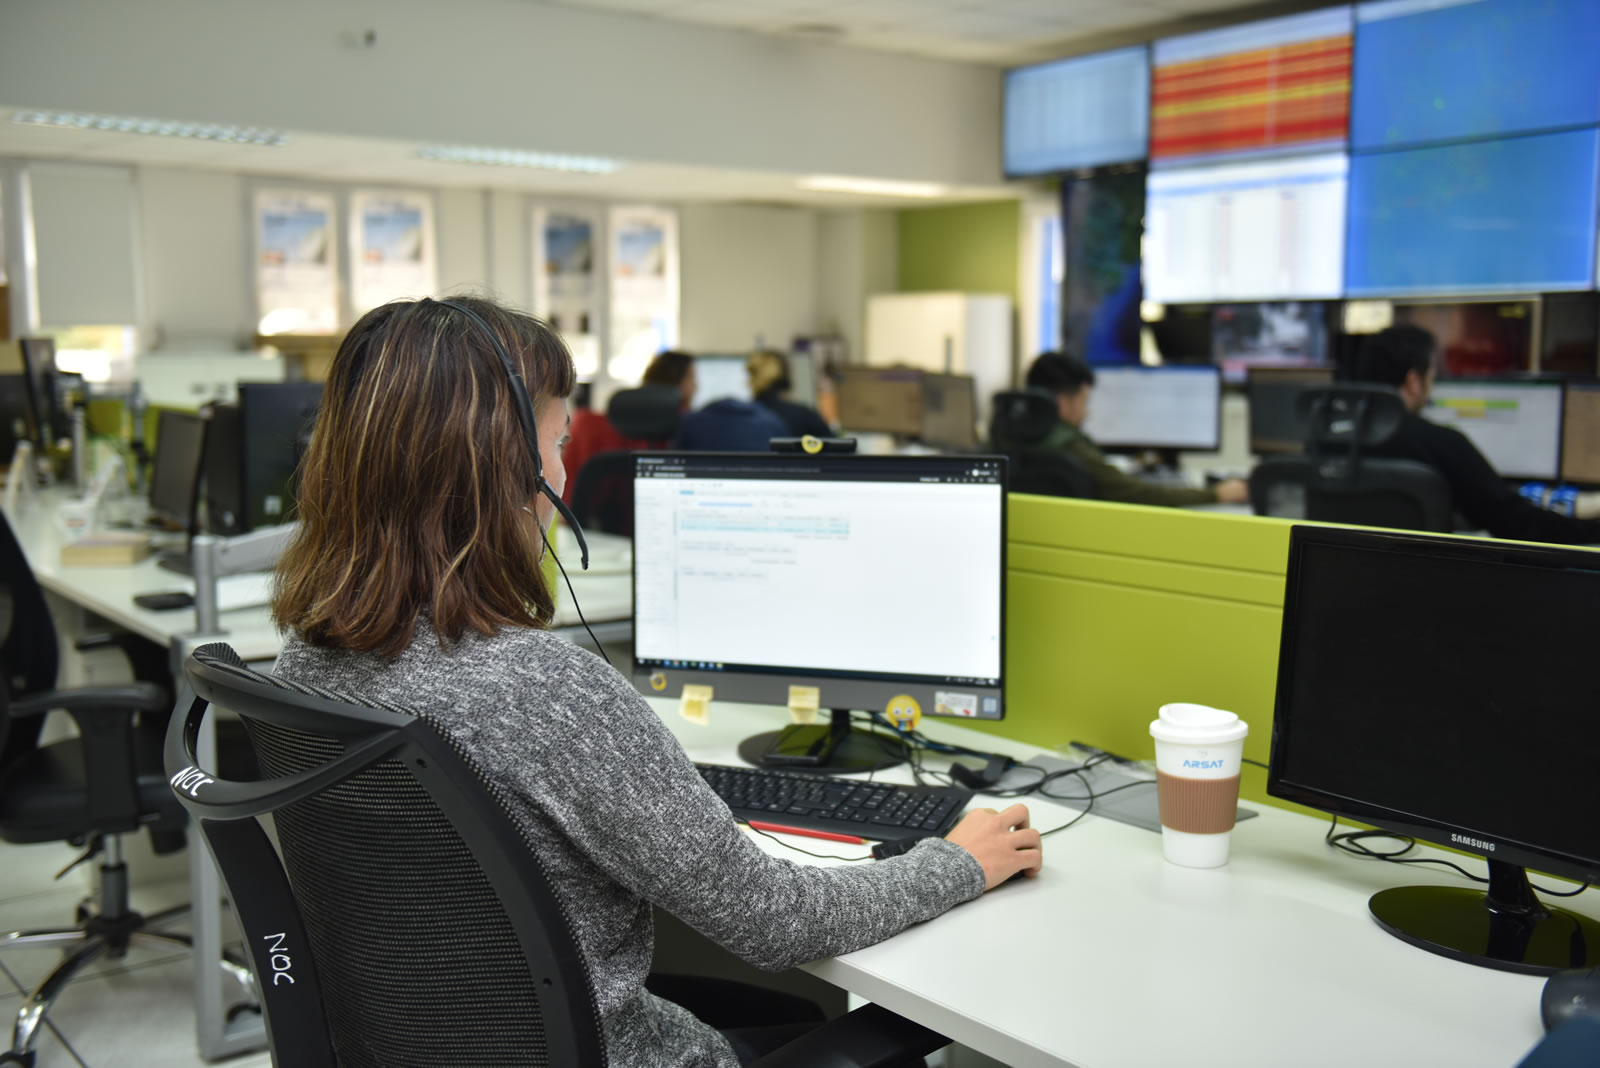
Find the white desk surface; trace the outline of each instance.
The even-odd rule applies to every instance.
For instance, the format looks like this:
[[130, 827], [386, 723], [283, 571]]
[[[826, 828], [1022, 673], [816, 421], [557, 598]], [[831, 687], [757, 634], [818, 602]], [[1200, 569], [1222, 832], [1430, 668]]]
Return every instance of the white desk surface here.
[[[1261, 815], [1235, 829], [1230, 865], [1218, 870], [1188, 870], [1164, 863], [1157, 834], [1093, 816], [1045, 840], [1045, 868], [1037, 880], [1019, 880], [876, 946], [805, 966], [814, 975], [920, 1022], [1015, 1068], [1064, 1064], [1084, 1068], [1141, 1068], [1164, 1065], [1204, 1066], [1441, 1065], [1510, 1068], [1543, 1036], [1537, 1008], [1543, 980], [1464, 964], [1411, 947], [1380, 929], [1367, 913], [1367, 897], [1385, 887], [1418, 883], [1467, 885], [1454, 873], [1347, 858], [1322, 844], [1327, 822], [1253, 803]], [[784, 709], [714, 704], [709, 727], [684, 721], [672, 700], [651, 700], [695, 761], [734, 763], [737, 740], [787, 721]], [[1021, 757], [1039, 750], [934, 721], [923, 729], [938, 739]], [[1063, 823], [1061, 807], [1023, 798], [1042, 827]], [[857, 847], [794, 838], [802, 848], [845, 855]], [[1560, 904], [1600, 916], [1593, 893]], [[809, 859], [759, 837], [763, 849], [809, 864]], [[879, 776], [910, 781], [905, 766]]]
[[[180, 657], [196, 644], [225, 639], [248, 662], [275, 659], [283, 641], [263, 604], [222, 612], [219, 619], [225, 635], [196, 636], [193, 609], [158, 611], [144, 610], [131, 603], [134, 595], [192, 588], [192, 580], [161, 568], [154, 556], [132, 565], [90, 566], [62, 566], [59, 551], [66, 538], [55, 520], [54, 504], [66, 495], [57, 489], [33, 497], [8, 516], [41, 587], [157, 644], [173, 646]], [[631, 543], [627, 538], [599, 533], [587, 534], [592, 558], [589, 572], [579, 569], [576, 543], [565, 529], [557, 526], [556, 551], [568, 568], [574, 591], [589, 623], [610, 622], [632, 618]], [[564, 584], [559, 584], [554, 627], [577, 626], [578, 618]]]

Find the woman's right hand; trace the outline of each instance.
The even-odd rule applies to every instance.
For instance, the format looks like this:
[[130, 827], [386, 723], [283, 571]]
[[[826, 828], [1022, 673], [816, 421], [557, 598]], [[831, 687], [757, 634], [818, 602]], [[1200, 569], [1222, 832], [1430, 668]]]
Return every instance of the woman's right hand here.
[[988, 808], [974, 810], [968, 813], [945, 838], [970, 852], [983, 868], [987, 890], [992, 889], [1019, 873], [1032, 877], [1038, 876], [1042, 863], [1041, 835], [1029, 826], [1029, 814], [1025, 805], [1016, 804], [1000, 813]]

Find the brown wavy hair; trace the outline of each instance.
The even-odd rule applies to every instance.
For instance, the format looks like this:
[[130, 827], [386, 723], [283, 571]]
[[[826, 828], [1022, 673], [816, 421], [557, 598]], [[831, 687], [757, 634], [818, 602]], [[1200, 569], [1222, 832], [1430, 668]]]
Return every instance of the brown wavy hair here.
[[[540, 568], [543, 540], [536, 522], [524, 509], [535, 497], [535, 469], [503, 367], [482, 328], [442, 302], [426, 300], [389, 303], [369, 312], [350, 330], [334, 358], [311, 441], [299, 470], [299, 530], [278, 564], [273, 597], [274, 621], [315, 645], [396, 656], [412, 642], [418, 617], [426, 614], [443, 642], [456, 642], [469, 628], [487, 636], [506, 626], [544, 628], [553, 614], [554, 601]], [[575, 383], [575, 369], [564, 343], [542, 322], [489, 300], [455, 297], [486, 321], [521, 370], [537, 413], [548, 400], [568, 397]]]

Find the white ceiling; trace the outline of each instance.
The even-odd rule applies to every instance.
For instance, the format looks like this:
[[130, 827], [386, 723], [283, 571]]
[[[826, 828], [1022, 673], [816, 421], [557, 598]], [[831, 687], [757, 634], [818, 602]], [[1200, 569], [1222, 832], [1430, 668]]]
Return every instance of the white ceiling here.
[[545, 0], [563, 5], [776, 34], [814, 36], [841, 44], [955, 60], [1010, 65], [1051, 58], [1062, 53], [1062, 44], [1080, 38], [1247, 6], [1252, 0]]

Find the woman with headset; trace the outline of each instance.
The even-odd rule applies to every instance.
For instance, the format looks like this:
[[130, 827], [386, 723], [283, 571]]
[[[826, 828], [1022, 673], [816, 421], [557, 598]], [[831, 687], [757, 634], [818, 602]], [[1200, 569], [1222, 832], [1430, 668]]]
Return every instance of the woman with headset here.
[[945, 839], [931, 839], [890, 860], [849, 867], [803, 867], [765, 854], [742, 832], [659, 718], [624, 677], [596, 656], [549, 632], [554, 600], [540, 566], [565, 479], [560, 452], [575, 373], [560, 338], [533, 318], [478, 298], [392, 303], [371, 311], [350, 330], [334, 360], [300, 485], [301, 530], [280, 563], [273, 614], [289, 635], [276, 670], [283, 677], [429, 712], [518, 805], [525, 830], [569, 911], [591, 975], [612, 1064], [733, 1068], [793, 1036], [792, 1028], [724, 1035], [645, 987], [652, 956], [651, 903], [662, 907], [748, 961], [773, 971], [869, 945], [978, 895], [1018, 873], [1038, 873], [1042, 852], [1024, 807], [972, 813]]

